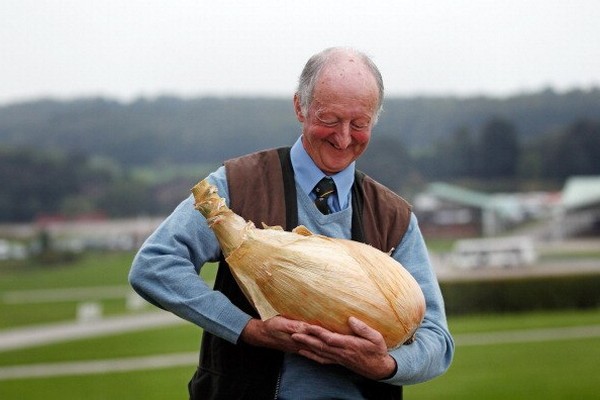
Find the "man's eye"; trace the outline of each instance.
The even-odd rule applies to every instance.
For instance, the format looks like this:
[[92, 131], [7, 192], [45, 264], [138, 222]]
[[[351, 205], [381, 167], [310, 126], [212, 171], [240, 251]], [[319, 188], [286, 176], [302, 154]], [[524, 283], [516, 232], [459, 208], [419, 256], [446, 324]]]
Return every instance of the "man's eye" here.
[[334, 118], [320, 118], [319, 120], [325, 125], [329, 126], [333, 126], [337, 124], [338, 122], [338, 120]]
[[354, 121], [356, 122], [352, 122], [352, 127], [357, 130], [363, 130], [367, 128], [368, 128], [369, 125], [368, 122], [362, 121]]

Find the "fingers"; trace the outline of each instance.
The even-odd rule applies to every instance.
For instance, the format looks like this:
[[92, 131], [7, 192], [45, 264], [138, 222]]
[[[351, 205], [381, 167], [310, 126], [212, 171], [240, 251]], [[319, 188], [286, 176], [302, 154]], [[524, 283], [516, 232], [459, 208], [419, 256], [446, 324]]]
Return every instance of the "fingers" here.
[[298, 354], [322, 364], [330, 364], [338, 362], [336, 353], [340, 350], [332, 344], [330, 339], [328, 342], [326, 337], [316, 335], [322, 335], [328, 332], [321, 328], [315, 329], [313, 327], [309, 327], [306, 333], [298, 333], [292, 334], [292, 338], [300, 347], [298, 351]]
[[379, 344], [383, 340], [383, 336], [376, 330], [372, 328], [360, 320], [354, 317], [349, 317], [348, 323], [354, 334], [367, 340], [373, 343]]
[[298, 354], [322, 364], [339, 364], [359, 374], [372, 379], [379, 379], [390, 376], [396, 367], [396, 362], [389, 354], [383, 337], [379, 332], [373, 329], [359, 319], [351, 317], [348, 322], [352, 334], [339, 334], [315, 325], [307, 325], [302, 332], [292, 334], [291, 337], [299, 346]]
[[308, 346], [316, 352], [321, 352], [326, 349], [319, 346], [325, 346], [329, 348], [345, 348], [352, 342], [359, 338], [378, 345], [383, 341], [382, 335], [377, 331], [371, 328], [363, 322], [356, 318], [350, 317], [348, 322], [351, 330], [351, 335], [336, 333], [328, 330], [320, 326], [307, 324], [303, 329], [292, 335], [292, 338]]
[[333, 364], [338, 362], [336, 360], [308, 350], [304, 349], [299, 349], [298, 354], [317, 362], [321, 364]]
[[329, 346], [329, 342], [327, 340], [327, 338], [319, 335], [322, 332], [316, 332], [309, 327], [304, 333], [295, 333], [291, 335], [292, 339], [306, 348], [311, 350], [316, 353], [323, 353]]
[[276, 316], [265, 321], [258, 319], [251, 319], [241, 333], [241, 340], [255, 346], [266, 347], [289, 352], [297, 352], [301, 346], [298, 342], [292, 340], [291, 335], [297, 332], [303, 332], [307, 324], [303, 322], [291, 320], [280, 316]]
[[[331, 347], [344, 347], [348, 345], [348, 341], [351, 340], [351, 335], [335, 333], [316, 325], [306, 325], [301, 332], [319, 339]], [[379, 346], [384, 342], [383, 336], [376, 330], [372, 328], [360, 320], [354, 317], [349, 317], [348, 324], [354, 337], [359, 337]]]
[[304, 322], [296, 320], [289, 319], [281, 316], [276, 316], [264, 321], [268, 328], [272, 332], [276, 332], [279, 334], [291, 335], [295, 333], [305, 333], [310, 325]]

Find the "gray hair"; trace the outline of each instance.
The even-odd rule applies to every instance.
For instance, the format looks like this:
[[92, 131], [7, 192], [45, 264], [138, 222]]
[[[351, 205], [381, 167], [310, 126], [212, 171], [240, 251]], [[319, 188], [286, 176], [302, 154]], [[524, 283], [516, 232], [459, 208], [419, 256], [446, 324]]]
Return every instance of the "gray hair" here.
[[364, 64], [369, 69], [376, 81], [379, 93], [377, 108], [374, 119], [375, 124], [383, 107], [384, 88], [382, 76], [378, 68], [369, 56], [357, 50], [353, 49], [338, 47], [332, 47], [314, 55], [309, 59], [303, 69], [299, 79], [296, 95], [298, 96], [302, 113], [307, 116], [308, 109], [313, 99], [314, 90], [319, 76], [324, 67], [332, 60], [333, 56], [343, 51], [354, 53]]

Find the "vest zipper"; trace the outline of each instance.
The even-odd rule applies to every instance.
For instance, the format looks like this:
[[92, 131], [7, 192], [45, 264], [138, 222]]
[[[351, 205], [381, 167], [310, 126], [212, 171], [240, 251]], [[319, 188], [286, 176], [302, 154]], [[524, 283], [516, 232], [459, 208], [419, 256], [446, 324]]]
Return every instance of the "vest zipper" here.
[[278, 394], [280, 389], [281, 377], [281, 370], [282, 372], [281, 368], [278, 373], [274, 395], [274, 400], [277, 400], [278, 398]]

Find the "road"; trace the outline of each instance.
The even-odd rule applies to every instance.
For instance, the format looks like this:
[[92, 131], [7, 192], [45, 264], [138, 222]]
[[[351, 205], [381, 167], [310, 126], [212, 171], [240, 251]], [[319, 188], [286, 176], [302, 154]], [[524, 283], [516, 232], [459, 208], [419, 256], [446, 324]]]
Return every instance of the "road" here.
[[186, 323], [185, 321], [167, 312], [149, 312], [141, 314], [111, 317], [85, 322], [68, 322], [25, 327], [0, 331], [0, 352], [56, 343], [73, 340], [148, 329]]

